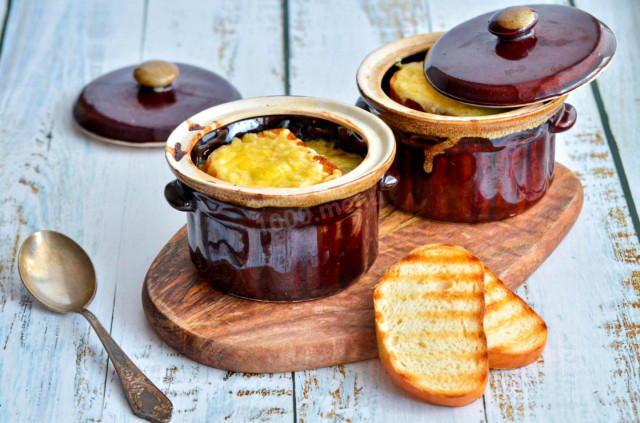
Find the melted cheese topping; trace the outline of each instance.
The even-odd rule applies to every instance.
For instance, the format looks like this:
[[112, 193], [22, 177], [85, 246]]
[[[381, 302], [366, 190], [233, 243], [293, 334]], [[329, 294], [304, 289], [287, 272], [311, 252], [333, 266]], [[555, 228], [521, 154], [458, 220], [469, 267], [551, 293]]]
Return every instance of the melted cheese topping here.
[[205, 167], [206, 171], [213, 176], [234, 184], [255, 187], [304, 187], [335, 179], [343, 174], [339, 166], [310, 148], [287, 129], [274, 129], [255, 134], [251, 133], [245, 134], [242, 139], [234, 138], [231, 143], [220, 147], [213, 151], [207, 160]]
[[415, 102], [426, 112], [435, 114], [455, 116], [482, 116], [494, 114], [504, 111], [500, 109], [490, 108], [468, 105], [457, 101], [445, 96], [436, 90], [428, 81], [424, 74], [422, 62], [412, 62], [404, 65], [396, 72], [390, 82], [391, 87], [400, 102], [404, 103], [408, 100]]
[[308, 147], [312, 149], [318, 154], [325, 157], [338, 166], [341, 170], [343, 174], [347, 174], [358, 166], [363, 160], [364, 158], [354, 153], [347, 152], [338, 148], [336, 148], [334, 143], [322, 140], [305, 141]]

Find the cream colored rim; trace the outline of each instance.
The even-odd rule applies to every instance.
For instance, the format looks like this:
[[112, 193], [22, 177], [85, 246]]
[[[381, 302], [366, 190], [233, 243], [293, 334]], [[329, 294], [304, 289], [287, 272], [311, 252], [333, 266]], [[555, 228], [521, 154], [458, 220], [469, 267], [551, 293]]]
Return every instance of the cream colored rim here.
[[[165, 149], [165, 155], [170, 167], [178, 179], [197, 191], [220, 200], [255, 208], [264, 207], [308, 207], [332, 201], [346, 198], [363, 191], [378, 183], [391, 164], [395, 153], [395, 140], [389, 127], [381, 120], [370, 113], [356, 107], [333, 100], [308, 97], [276, 96], [245, 99], [227, 103], [207, 109], [193, 116], [178, 126], [169, 136]], [[193, 147], [205, 134], [217, 128], [245, 119], [273, 115], [294, 115], [315, 117], [331, 121], [359, 133], [368, 144], [368, 154], [361, 164], [354, 170], [343, 176], [334, 180], [303, 188], [262, 188], [238, 186], [214, 177], [198, 169], [193, 162], [190, 154]], [[193, 131], [188, 130], [190, 125], [198, 125], [204, 129]], [[176, 160], [176, 147], [186, 153]]]
[[357, 74], [358, 87], [365, 101], [385, 122], [404, 131], [451, 138], [482, 136], [488, 138], [498, 138], [516, 132], [539, 126], [560, 110], [566, 95], [550, 101], [525, 106], [495, 115], [472, 117], [461, 117], [437, 115], [415, 110], [400, 104], [390, 98], [382, 88], [382, 79], [391, 67], [405, 58], [427, 50], [445, 33], [443, 31], [434, 33], [422, 34], [397, 40], [383, 46], [369, 54], [360, 65]]

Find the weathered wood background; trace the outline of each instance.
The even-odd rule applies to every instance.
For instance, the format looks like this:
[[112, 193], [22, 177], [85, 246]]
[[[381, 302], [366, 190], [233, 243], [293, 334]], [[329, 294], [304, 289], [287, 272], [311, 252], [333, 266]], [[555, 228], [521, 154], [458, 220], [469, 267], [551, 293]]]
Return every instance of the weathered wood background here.
[[99, 341], [81, 316], [52, 314], [32, 301], [18, 279], [15, 257], [22, 240], [36, 229], [52, 229], [66, 233], [83, 245], [95, 262], [100, 287], [91, 308], [129, 355], [173, 399], [175, 422], [318, 421], [462, 421], [640, 421], [640, 249], [637, 230], [640, 225], [634, 200], [640, 200], [640, 151], [637, 146], [640, 98], [640, 6], [636, 0], [570, 0], [611, 26], [619, 41], [617, 57], [598, 81], [571, 94], [569, 101], [580, 111], [576, 127], [558, 138], [557, 159], [578, 174], [585, 188], [585, 204], [577, 224], [559, 248], [518, 291], [546, 320], [550, 328], [549, 344], [541, 360], [522, 370], [493, 372], [483, 400], [459, 409], [437, 408], [410, 399], [392, 384], [377, 360], [290, 374], [234, 374], [201, 366], [180, 356], [158, 339], [144, 320], [140, 300], [140, 286], [150, 262], [186, 219], [166, 204], [161, 191], [172, 177], [161, 150], [134, 150], [90, 141], [72, 128], [70, 108], [81, 87], [107, 71], [153, 58], [193, 63], [221, 74], [237, 86], [245, 97], [284, 93], [330, 97], [349, 102], [356, 100], [355, 70], [366, 54], [381, 44], [416, 33], [445, 30], [480, 13], [521, 2], [516, 1], [368, 0], [142, 1], [0, 0], [0, 235], [0, 422], [117, 422], [135, 421]]

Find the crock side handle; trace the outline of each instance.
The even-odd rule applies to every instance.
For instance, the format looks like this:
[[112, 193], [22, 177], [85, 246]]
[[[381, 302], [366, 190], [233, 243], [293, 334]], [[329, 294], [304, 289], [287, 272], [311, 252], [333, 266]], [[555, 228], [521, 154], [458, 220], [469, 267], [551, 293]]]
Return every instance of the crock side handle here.
[[[384, 175], [381, 179], [381, 183], [380, 188], [384, 191], [392, 189], [398, 185], [399, 181], [399, 173], [395, 165], [392, 165]], [[371, 110], [367, 104], [361, 96], [356, 100], [355, 106], [364, 110], [371, 113]]]
[[165, 198], [170, 205], [177, 210], [187, 212], [191, 212], [195, 210], [194, 199], [191, 191], [176, 179], [166, 185], [164, 192]]
[[399, 173], [396, 167], [393, 164], [387, 171], [381, 179], [381, 190], [385, 191], [394, 188], [398, 185], [399, 181]]
[[553, 124], [552, 133], [558, 133], [563, 132], [568, 130], [575, 124], [577, 117], [577, 113], [575, 108], [571, 105], [564, 102], [562, 110], [558, 113], [558, 117], [555, 123]]
[[368, 112], [370, 112], [371, 111], [369, 107], [362, 97], [359, 97], [356, 102], [355, 105], [355, 106]]

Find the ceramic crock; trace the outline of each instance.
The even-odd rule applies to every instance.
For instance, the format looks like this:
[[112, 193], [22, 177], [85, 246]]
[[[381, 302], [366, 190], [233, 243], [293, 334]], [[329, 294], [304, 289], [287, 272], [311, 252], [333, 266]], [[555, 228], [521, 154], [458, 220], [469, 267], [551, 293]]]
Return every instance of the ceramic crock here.
[[[584, 74], [570, 73], [574, 80], [569, 82], [550, 77], [541, 81], [527, 82], [526, 92], [539, 94], [547, 81], [557, 82], [551, 95], [523, 98], [524, 104], [493, 115], [477, 117], [461, 117], [437, 115], [409, 108], [391, 99], [389, 95], [389, 82], [398, 64], [425, 60], [425, 56], [445, 33], [430, 33], [397, 40], [381, 47], [365, 58], [357, 73], [358, 87], [368, 109], [391, 126], [397, 141], [397, 152], [394, 166], [400, 174], [399, 184], [389, 192], [389, 199], [400, 208], [430, 219], [457, 222], [478, 222], [498, 220], [523, 212], [543, 197], [554, 178], [555, 134], [571, 129], [576, 119], [576, 110], [565, 102], [566, 92], [593, 79], [608, 64], [615, 49], [615, 40], [607, 27], [593, 18], [604, 35], [598, 40], [600, 51], [591, 45], [599, 62], [591, 61], [592, 69]], [[467, 103], [497, 106], [503, 97], [514, 92], [512, 84], [490, 89], [487, 82], [463, 82], [456, 75], [448, 80], [431, 67], [427, 71], [431, 70], [443, 87], [433, 86], [447, 96], [445, 89], [458, 88], [456, 99], [461, 100], [462, 94], [470, 94], [474, 85], [481, 94]], [[517, 67], [520, 57], [503, 58], [514, 51], [508, 41], [493, 36], [486, 29], [491, 13], [476, 19], [475, 27], [482, 26], [487, 34], [483, 47], [503, 55], [493, 61]], [[546, 44], [532, 36], [533, 48], [528, 40], [523, 40], [524, 52], [516, 51], [523, 57], [539, 52], [533, 49]], [[476, 65], [464, 62], [467, 73], [482, 79], [483, 75], [473, 75], [487, 68], [499, 72], [489, 64]], [[483, 29], [472, 30], [467, 27], [458, 32], [463, 37], [479, 40]], [[544, 12], [551, 6], [530, 6]], [[487, 100], [483, 104], [479, 99], [496, 100], [494, 104]], [[448, 59], [447, 50], [439, 55]], [[554, 14], [559, 6], [550, 9]], [[543, 42], [543, 34], [537, 33]], [[456, 63], [463, 63], [459, 57]]]
[[[380, 191], [394, 186], [398, 179], [387, 173], [396, 151], [392, 131], [380, 119], [358, 108], [331, 100], [303, 97], [282, 97], [247, 98], [208, 109], [194, 116], [175, 129], [167, 141], [166, 158], [177, 179], [166, 186], [165, 198], [176, 209], [187, 212], [188, 235], [191, 258], [201, 276], [222, 292], [249, 299], [269, 301], [302, 301], [327, 296], [346, 288], [366, 272], [375, 260], [378, 250], [378, 219]], [[276, 128], [288, 128], [302, 140], [321, 139], [335, 141], [339, 147], [362, 155], [364, 159], [356, 169], [334, 180], [303, 188], [262, 188], [238, 186], [216, 178], [202, 171], [198, 166], [216, 148], [247, 132], [255, 132]]]

